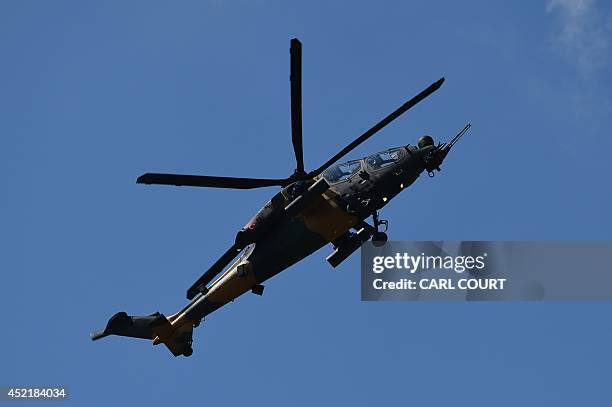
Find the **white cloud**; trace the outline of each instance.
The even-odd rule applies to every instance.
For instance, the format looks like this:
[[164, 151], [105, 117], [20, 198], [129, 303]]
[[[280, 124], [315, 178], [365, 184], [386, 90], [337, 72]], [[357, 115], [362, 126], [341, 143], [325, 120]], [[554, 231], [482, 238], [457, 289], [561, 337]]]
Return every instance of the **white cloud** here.
[[549, 0], [546, 6], [546, 12], [555, 15], [559, 26], [554, 39], [555, 46], [568, 58], [573, 61], [583, 74], [591, 74], [607, 64], [610, 44], [610, 36], [612, 32], [612, 21], [600, 13], [596, 5], [596, 0]]

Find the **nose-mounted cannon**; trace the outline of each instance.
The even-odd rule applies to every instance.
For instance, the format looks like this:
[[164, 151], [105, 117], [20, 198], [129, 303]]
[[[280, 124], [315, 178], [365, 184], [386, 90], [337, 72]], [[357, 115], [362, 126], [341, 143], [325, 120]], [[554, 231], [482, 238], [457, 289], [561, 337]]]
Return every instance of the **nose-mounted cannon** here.
[[[470, 129], [471, 125], [468, 123], [452, 140], [447, 143], [440, 143], [427, 154], [424, 159], [425, 163], [425, 168], [431, 178], [434, 176], [434, 170], [441, 171], [440, 166], [452, 148], [466, 132]], [[427, 135], [420, 138], [418, 144], [420, 148], [423, 148], [434, 145], [434, 139], [430, 136]]]

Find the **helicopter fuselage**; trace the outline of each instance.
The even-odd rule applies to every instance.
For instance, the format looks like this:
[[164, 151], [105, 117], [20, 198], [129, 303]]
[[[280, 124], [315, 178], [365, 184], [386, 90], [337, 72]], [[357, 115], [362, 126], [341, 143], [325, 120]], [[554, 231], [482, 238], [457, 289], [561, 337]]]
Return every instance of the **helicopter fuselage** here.
[[[302, 44], [295, 37], [290, 43], [291, 127], [291, 137], [296, 165], [294, 173], [286, 178], [253, 178], [147, 172], [137, 178], [137, 183], [146, 184], [243, 189], [277, 186], [283, 187], [238, 233], [232, 246], [187, 290], [187, 297], [190, 301], [181, 311], [169, 317], [156, 313], [146, 316], [131, 316], [122, 311], [112, 316], [103, 330], [92, 332], [91, 339], [96, 340], [112, 335], [149, 339], [155, 344], [164, 343], [175, 356], [192, 354], [193, 330], [206, 316], [250, 290], [255, 294], [263, 294], [262, 283], [331, 242], [335, 248], [326, 260], [334, 267], [339, 265], [367, 241], [384, 242], [388, 236], [378, 228], [388, 222], [378, 218], [378, 211], [400, 192], [409, 186], [425, 171], [431, 175], [440, 165], [454, 144], [470, 128], [469, 124], [449, 142], [436, 145], [430, 135], [419, 138], [418, 146], [407, 146], [389, 149], [362, 159], [336, 164], [341, 159], [410, 109], [439, 89], [444, 82], [442, 77], [402, 104], [344, 147], [320, 166], [309, 172], [305, 170], [302, 137], [302, 71], [301, 66]], [[364, 221], [372, 215], [373, 226]]]
[[[238, 234], [237, 238], [249, 243], [239, 258], [219, 277], [212, 283], [205, 293], [197, 295], [183, 310], [169, 318], [173, 325], [186, 323], [197, 325], [204, 317], [248, 291], [253, 290], [267, 280], [330, 243], [340, 246], [354, 235], [350, 230], [359, 230], [365, 219], [386, 205], [400, 192], [412, 184], [426, 168], [424, 157], [433, 150], [433, 146], [418, 147], [406, 146], [383, 151], [365, 158], [334, 166], [313, 180], [289, 185], [274, 196], [247, 224]], [[326, 178], [330, 188], [315, 198], [307, 207], [294, 216], [283, 216], [283, 209], [311, 185], [320, 177]]]

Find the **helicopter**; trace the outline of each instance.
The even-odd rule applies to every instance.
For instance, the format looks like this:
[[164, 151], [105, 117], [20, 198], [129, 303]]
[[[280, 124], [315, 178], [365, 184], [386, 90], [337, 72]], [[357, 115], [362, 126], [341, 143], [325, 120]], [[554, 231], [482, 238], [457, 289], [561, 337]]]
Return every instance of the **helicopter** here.
[[[137, 183], [145, 184], [243, 189], [250, 189], [276, 186], [281, 188], [236, 235], [233, 245], [187, 290], [188, 304], [178, 312], [168, 317], [158, 312], [147, 316], [132, 316], [120, 311], [111, 317], [104, 330], [91, 333], [92, 340], [114, 335], [152, 340], [153, 345], [164, 344], [174, 356], [191, 356], [193, 352], [193, 330], [210, 314], [248, 291], [261, 296], [264, 292], [264, 282], [327, 245], [332, 244], [333, 250], [326, 259], [332, 267], [337, 267], [367, 241], [371, 240], [376, 245], [383, 245], [387, 240], [388, 221], [380, 218], [379, 211], [397, 195], [416, 181], [424, 171], [433, 177], [453, 146], [471, 128], [469, 123], [449, 142], [436, 144], [430, 135], [421, 136], [416, 146], [408, 145], [388, 149], [363, 158], [338, 164], [339, 160], [408, 110], [440, 88], [445, 78], [439, 79], [399, 107], [345, 147], [315, 170], [307, 172], [304, 166], [302, 138], [302, 43], [295, 38], [290, 41], [290, 85], [292, 141], [297, 168], [289, 177], [276, 179], [246, 178], [158, 173], [146, 173], [137, 178]], [[371, 225], [365, 220], [372, 217]]]

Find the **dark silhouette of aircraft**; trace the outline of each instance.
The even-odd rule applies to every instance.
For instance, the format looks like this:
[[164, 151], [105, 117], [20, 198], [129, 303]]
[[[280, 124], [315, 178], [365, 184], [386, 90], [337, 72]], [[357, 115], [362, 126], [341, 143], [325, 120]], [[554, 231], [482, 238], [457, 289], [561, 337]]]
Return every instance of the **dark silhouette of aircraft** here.
[[[376, 244], [385, 244], [388, 222], [379, 218], [378, 211], [400, 192], [411, 185], [425, 170], [432, 177], [453, 146], [469, 128], [469, 124], [449, 142], [436, 144], [431, 136], [421, 136], [416, 146], [408, 145], [388, 149], [358, 160], [337, 164], [340, 159], [409, 109], [440, 88], [445, 78], [440, 79], [406, 102], [333, 156], [317, 169], [307, 172], [304, 167], [302, 139], [301, 89], [302, 85], [300, 40], [292, 39], [290, 48], [291, 62], [290, 66], [292, 139], [296, 162], [296, 170], [286, 178], [273, 179], [146, 173], [137, 179], [137, 183], [205, 187], [247, 189], [276, 186], [283, 188], [237, 233], [234, 244], [187, 290], [187, 298], [191, 301], [181, 310], [168, 318], [158, 313], [147, 316], [130, 316], [122, 311], [112, 317], [104, 330], [91, 335], [93, 341], [111, 334], [153, 340], [153, 344], [164, 343], [175, 356], [192, 354], [192, 333], [204, 317], [248, 291], [262, 296], [264, 289], [262, 283], [331, 242], [335, 250], [326, 258], [333, 268], [337, 266], [370, 239]], [[372, 216], [372, 225], [365, 221]], [[240, 254], [231, 266], [227, 266]]]

